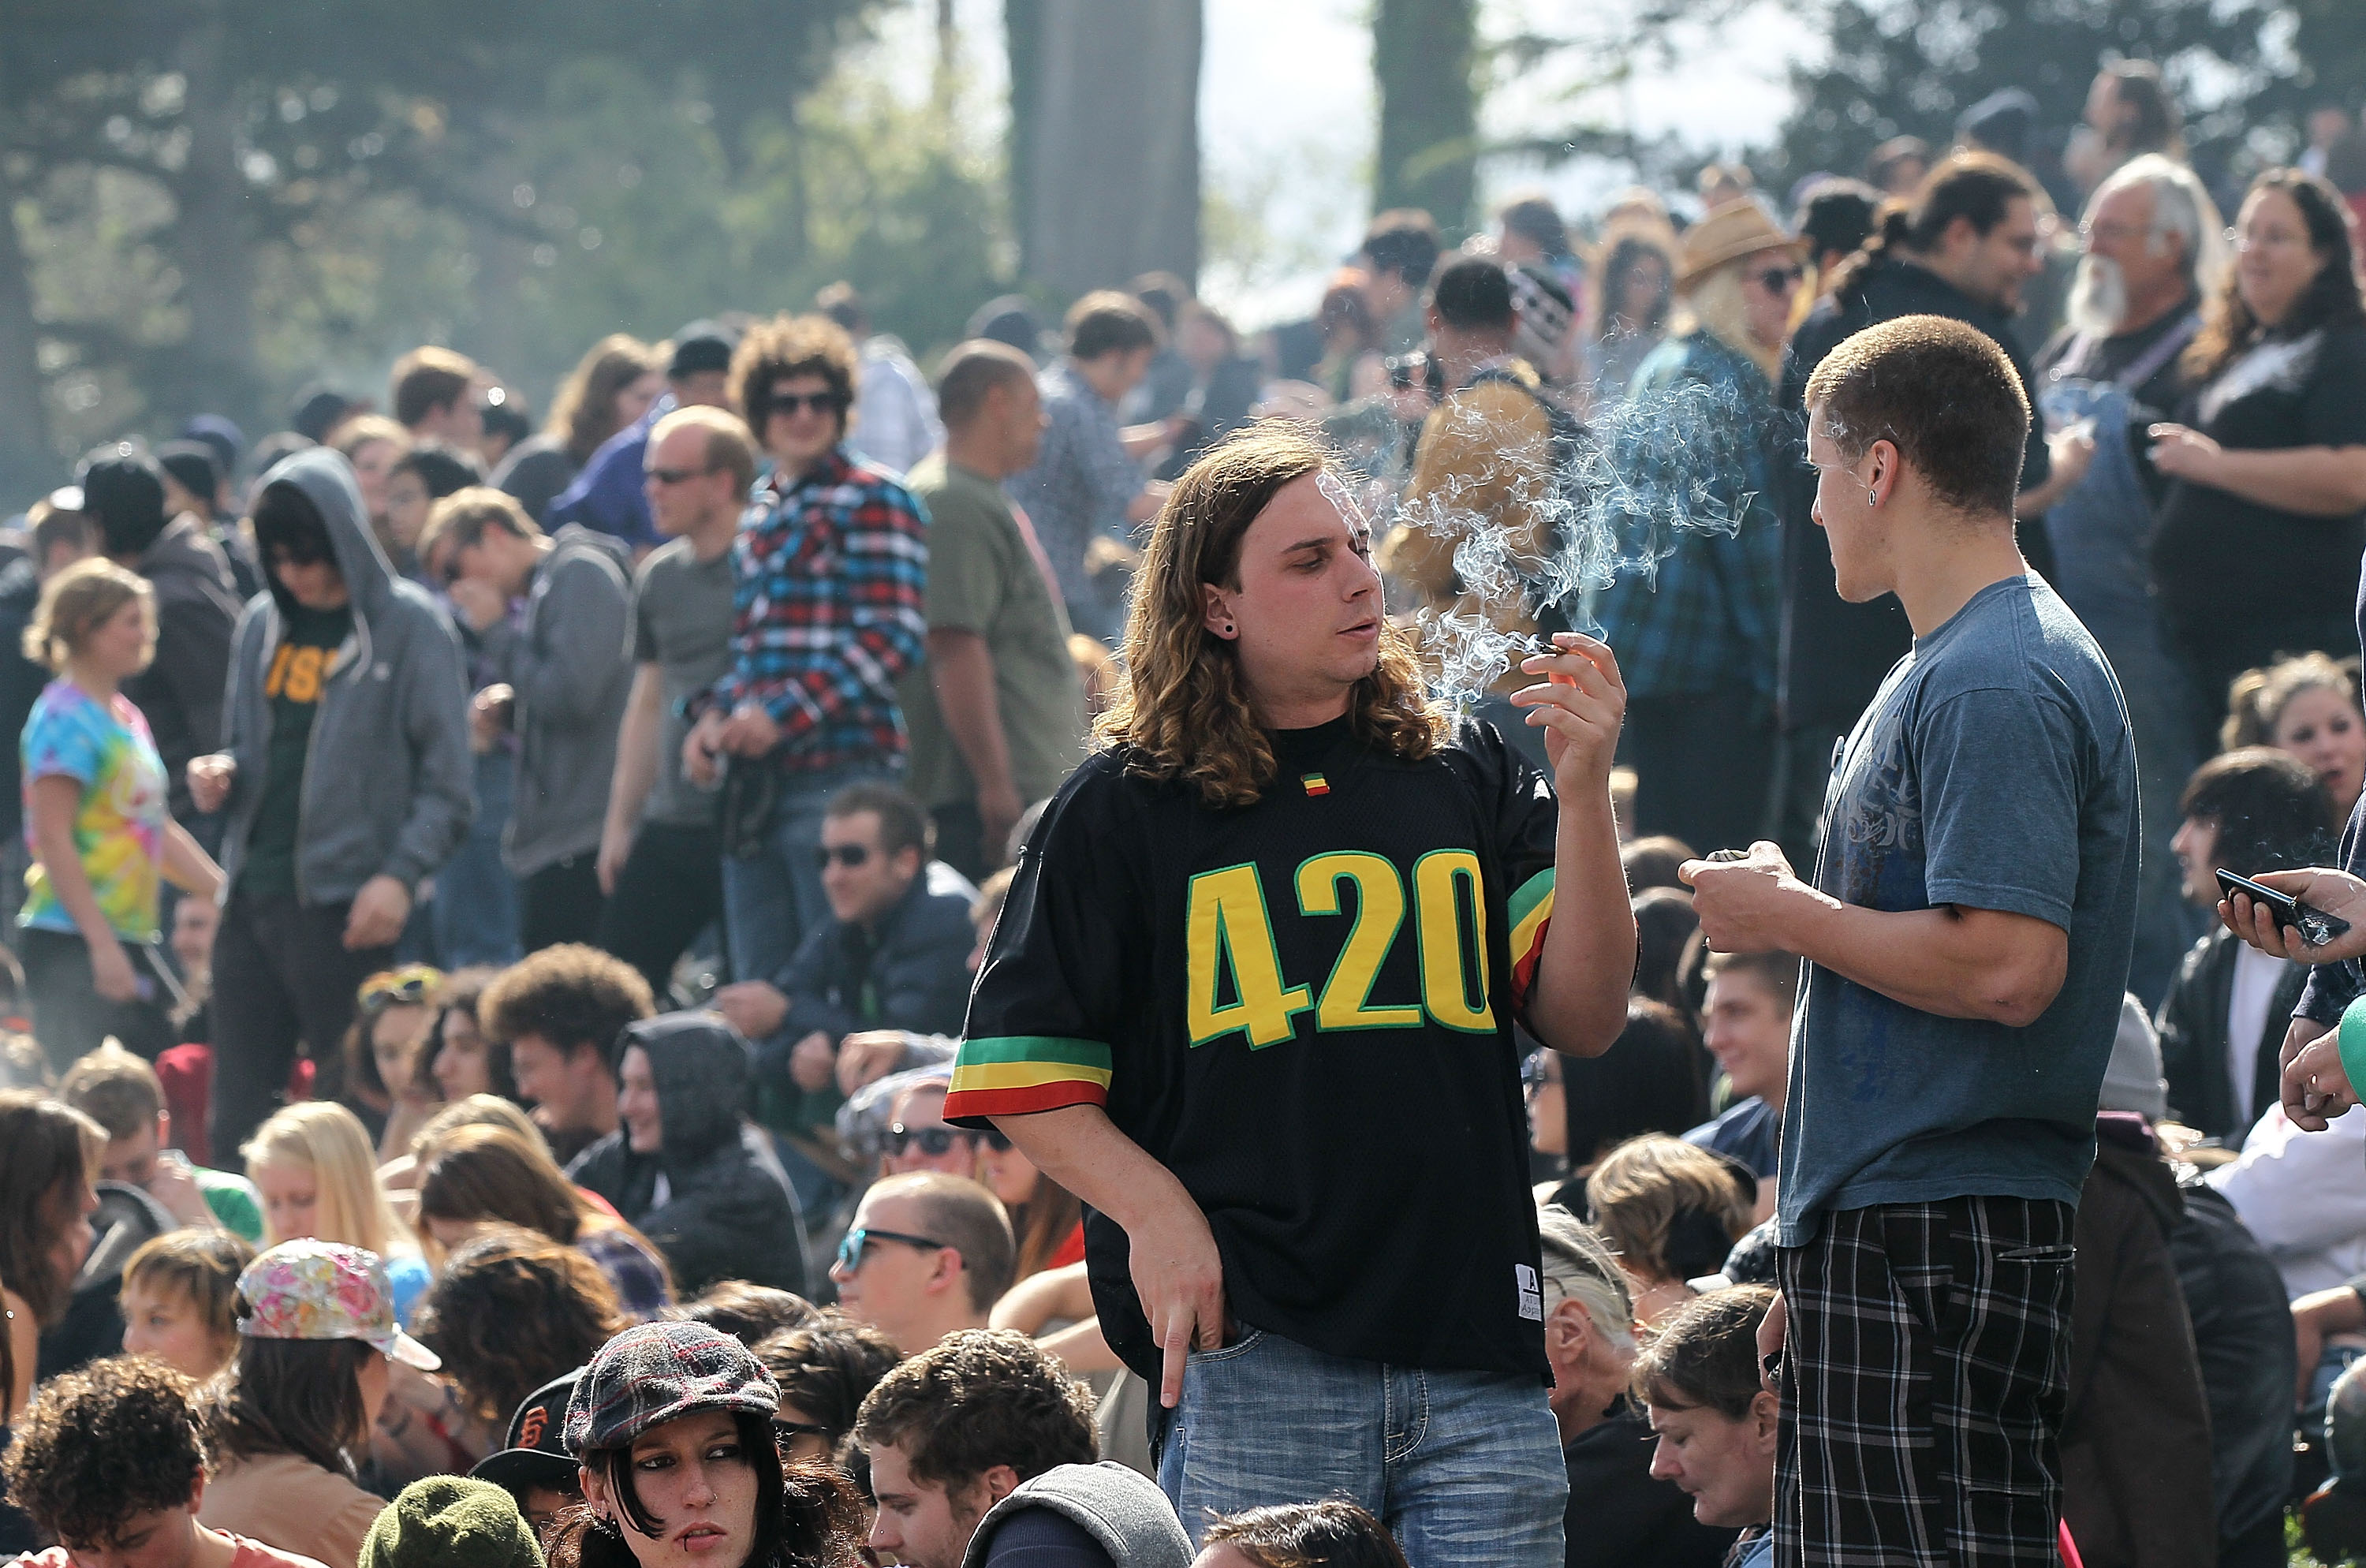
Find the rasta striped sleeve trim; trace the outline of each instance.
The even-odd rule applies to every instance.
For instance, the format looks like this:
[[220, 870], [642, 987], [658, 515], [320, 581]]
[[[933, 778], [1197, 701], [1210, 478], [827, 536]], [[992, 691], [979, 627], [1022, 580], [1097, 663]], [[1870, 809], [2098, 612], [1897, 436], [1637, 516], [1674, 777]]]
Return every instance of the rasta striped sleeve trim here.
[[1511, 992], [1515, 1012], [1524, 1011], [1532, 987], [1554, 902], [1554, 871], [1549, 868], [1533, 876], [1509, 898], [1507, 915], [1512, 928], [1509, 946], [1512, 961]]
[[1050, 1036], [1007, 1036], [963, 1041], [957, 1055], [944, 1113], [946, 1121], [1045, 1111], [1076, 1104], [1105, 1105], [1112, 1073], [1110, 1046], [1098, 1041]]

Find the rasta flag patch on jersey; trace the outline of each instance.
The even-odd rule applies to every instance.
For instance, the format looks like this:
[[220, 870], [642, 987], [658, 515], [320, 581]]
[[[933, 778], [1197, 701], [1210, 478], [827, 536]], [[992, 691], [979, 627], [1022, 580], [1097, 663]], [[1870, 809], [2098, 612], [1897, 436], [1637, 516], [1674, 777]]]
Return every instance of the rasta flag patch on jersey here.
[[1324, 775], [1318, 773], [1302, 774], [1301, 782], [1306, 795], [1310, 796], [1320, 796], [1329, 794], [1330, 786]]

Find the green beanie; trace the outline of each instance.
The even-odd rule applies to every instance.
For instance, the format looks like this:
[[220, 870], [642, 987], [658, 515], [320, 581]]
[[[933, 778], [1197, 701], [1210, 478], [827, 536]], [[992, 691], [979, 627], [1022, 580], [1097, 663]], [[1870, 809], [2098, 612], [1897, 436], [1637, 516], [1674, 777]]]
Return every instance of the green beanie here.
[[534, 1535], [510, 1492], [489, 1483], [449, 1475], [425, 1478], [408, 1486], [379, 1515], [364, 1543], [357, 1568], [544, 1568], [544, 1558]]

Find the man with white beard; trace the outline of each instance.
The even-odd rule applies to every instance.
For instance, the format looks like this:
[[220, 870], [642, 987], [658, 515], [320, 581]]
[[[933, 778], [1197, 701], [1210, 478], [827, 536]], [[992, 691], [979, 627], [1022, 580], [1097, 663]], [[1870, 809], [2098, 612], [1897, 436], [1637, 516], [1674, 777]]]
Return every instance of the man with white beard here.
[[2201, 301], [2227, 260], [2221, 219], [2205, 188], [2189, 168], [2158, 154], [2146, 154], [2116, 169], [2090, 197], [2080, 229], [2083, 251], [2068, 304], [2068, 324], [2046, 345], [2037, 361], [2038, 400], [2056, 446], [2056, 470], [2083, 462], [2084, 471], [2046, 513], [2046, 529], [2056, 558], [2051, 581], [2101, 646], [2122, 680], [2137, 748], [2145, 835], [2138, 924], [2128, 986], [2149, 1007], [2157, 1006], [2198, 930], [2179, 896], [2179, 871], [2166, 840], [2179, 817], [2177, 795], [2202, 755], [2202, 738], [2190, 734], [2181, 669], [2172, 658], [2150, 589], [2148, 548], [2159, 479], [2150, 471], [2142, 434], [2148, 423], [2172, 416], [2185, 391], [2178, 358], [2200, 328]]

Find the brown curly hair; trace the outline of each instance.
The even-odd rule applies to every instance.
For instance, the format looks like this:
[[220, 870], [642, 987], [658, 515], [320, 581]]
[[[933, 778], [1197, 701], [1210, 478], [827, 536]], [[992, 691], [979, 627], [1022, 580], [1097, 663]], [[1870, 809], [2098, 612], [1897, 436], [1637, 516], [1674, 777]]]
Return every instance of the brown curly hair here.
[[139, 1357], [119, 1357], [95, 1362], [47, 1381], [14, 1427], [14, 1442], [0, 1458], [8, 1499], [70, 1551], [109, 1548], [122, 1526], [137, 1514], [187, 1506], [204, 1467], [186, 1377], [162, 1363]]
[[967, 1488], [994, 1465], [1008, 1464], [1025, 1481], [1064, 1463], [1090, 1464], [1098, 1457], [1093, 1398], [1088, 1390], [1069, 1376], [1061, 1363], [1023, 1334], [1007, 1330], [962, 1330], [891, 1371], [862, 1401], [854, 1433], [867, 1448], [889, 1442], [903, 1450], [915, 1480], [943, 1483], [949, 1491]]
[[898, 1348], [882, 1332], [835, 1309], [827, 1309], [805, 1325], [769, 1335], [752, 1348], [779, 1386], [783, 1403], [794, 1404], [814, 1423], [827, 1427], [833, 1444], [853, 1429], [864, 1397], [904, 1359]]
[[[1334, 472], [1333, 450], [1296, 422], [1271, 419], [1245, 427], [1206, 453], [1184, 473], [1158, 515], [1139, 574], [1124, 641], [1125, 683], [1096, 730], [1102, 740], [1125, 751], [1126, 771], [1138, 778], [1189, 781], [1210, 807], [1253, 805], [1275, 773], [1275, 757], [1254, 716], [1232, 644], [1204, 626], [1202, 584], [1237, 585], [1241, 542], [1254, 521], [1287, 484], [1313, 474]], [[1411, 639], [1384, 620], [1375, 670], [1352, 688], [1347, 716], [1356, 737], [1403, 761], [1423, 761], [1443, 741], [1448, 720], [1429, 704]]]
[[452, 1252], [421, 1303], [417, 1320], [420, 1338], [436, 1351], [471, 1413], [482, 1420], [501, 1424], [536, 1389], [588, 1361], [611, 1338], [630, 1324], [606, 1278], [581, 1252], [520, 1227], [501, 1225], [482, 1232]]
[[763, 446], [773, 386], [783, 378], [808, 375], [822, 377], [839, 403], [841, 434], [855, 397], [859, 363], [856, 348], [845, 330], [828, 317], [817, 314], [794, 316], [783, 314], [750, 328], [734, 352], [728, 374], [734, 401], [760, 446]]
[[505, 970], [485, 987], [479, 1002], [479, 1029], [489, 1042], [508, 1044], [525, 1032], [539, 1035], [555, 1049], [570, 1054], [588, 1044], [608, 1058], [617, 1037], [628, 1024], [655, 1016], [655, 1000], [648, 982], [638, 970], [598, 949], [581, 943], [560, 943], [540, 950]]

